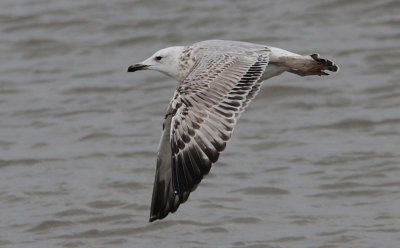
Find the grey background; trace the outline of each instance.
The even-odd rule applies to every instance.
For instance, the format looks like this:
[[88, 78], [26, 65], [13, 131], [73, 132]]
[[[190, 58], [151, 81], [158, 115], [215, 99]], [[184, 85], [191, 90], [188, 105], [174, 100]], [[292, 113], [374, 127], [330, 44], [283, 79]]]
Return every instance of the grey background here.
[[[400, 137], [400, 90], [399, 86], [400, 28], [400, 2], [395, 0], [257, 1], [150, 1], [118, 0], [113, 1], [1, 0], [0, 8], [0, 247], [309, 247], [397, 247], [400, 242]], [[163, 116], [176, 85], [175, 81], [155, 72], [125, 73], [126, 66], [143, 60], [159, 49], [173, 45], [184, 45], [207, 39], [227, 39], [248, 41], [275, 46], [304, 54], [318, 53], [335, 61], [341, 68], [340, 73], [327, 77], [301, 77], [285, 74], [267, 81], [256, 99], [252, 102], [239, 121], [231, 141], [210, 174], [179, 210], [165, 220], [149, 224], [148, 219], [157, 150]]]

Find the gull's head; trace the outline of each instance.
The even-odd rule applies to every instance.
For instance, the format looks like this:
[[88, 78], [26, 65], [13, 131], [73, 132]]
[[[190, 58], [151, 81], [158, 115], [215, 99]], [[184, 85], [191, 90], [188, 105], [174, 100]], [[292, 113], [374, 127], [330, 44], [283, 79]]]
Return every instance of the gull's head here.
[[179, 81], [183, 81], [183, 80], [189, 72], [190, 68], [183, 66], [182, 62], [184, 50], [185, 47], [181, 46], [177, 46], [173, 47], [170, 47], [159, 50], [150, 57], [142, 62], [132, 65], [127, 68], [127, 72], [134, 72], [140, 70], [155, 70], [163, 73]]

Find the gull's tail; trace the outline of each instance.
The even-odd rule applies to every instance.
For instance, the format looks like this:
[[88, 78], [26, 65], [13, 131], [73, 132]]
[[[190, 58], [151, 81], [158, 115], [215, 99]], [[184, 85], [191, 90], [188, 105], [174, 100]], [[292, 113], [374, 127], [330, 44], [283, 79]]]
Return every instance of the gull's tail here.
[[330, 75], [325, 71], [330, 71], [335, 72], [339, 71], [339, 67], [332, 61], [327, 59], [320, 58], [319, 54], [313, 54], [308, 56], [300, 56], [288, 57], [284, 58], [284, 64], [289, 68], [289, 72], [302, 76], [317, 75], [321, 76], [324, 75]]

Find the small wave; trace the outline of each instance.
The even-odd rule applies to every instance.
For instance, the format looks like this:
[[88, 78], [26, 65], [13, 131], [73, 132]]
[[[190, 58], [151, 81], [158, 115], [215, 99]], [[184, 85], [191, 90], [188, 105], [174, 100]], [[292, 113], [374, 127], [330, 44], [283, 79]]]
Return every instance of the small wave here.
[[68, 221], [51, 220], [47, 220], [45, 221], [44, 221], [32, 228], [26, 231], [29, 232], [41, 232], [55, 229], [56, 228], [61, 227], [68, 226], [72, 224], [72, 222]]
[[289, 194], [290, 192], [286, 190], [278, 188], [272, 187], [250, 187], [237, 190], [231, 191], [232, 192], [238, 192], [246, 194], [255, 195], [282, 195]]

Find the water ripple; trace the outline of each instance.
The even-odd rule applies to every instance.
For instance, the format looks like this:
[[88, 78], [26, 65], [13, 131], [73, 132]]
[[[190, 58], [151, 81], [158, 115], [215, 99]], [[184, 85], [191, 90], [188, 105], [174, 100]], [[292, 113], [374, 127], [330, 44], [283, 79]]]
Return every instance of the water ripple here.
[[[397, 247], [400, 195], [399, 172], [400, 96], [398, 59], [400, 55], [399, 0], [262, 1], [207, 0], [201, 1], [168, 0], [164, 1], [126, 0], [105, 1], [1, 0], [0, 5], [0, 55], [2, 59], [0, 89], [0, 246], [9, 247], [183, 247], [271, 247]], [[159, 49], [167, 46], [188, 44], [205, 39], [224, 39], [241, 40], [281, 47], [302, 54], [318, 53], [335, 61], [341, 68], [340, 72], [327, 77], [301, 77], [286, 73], [265, 82], [257, 97], [242, 114], [231, 140], [210, 173], [177, 212], [160, 221], [148, 223], [158, 146], [164, 113], [177, 85], [175, 81], [155, 72], [124, 73], [127, 66], [142, 61]]]

